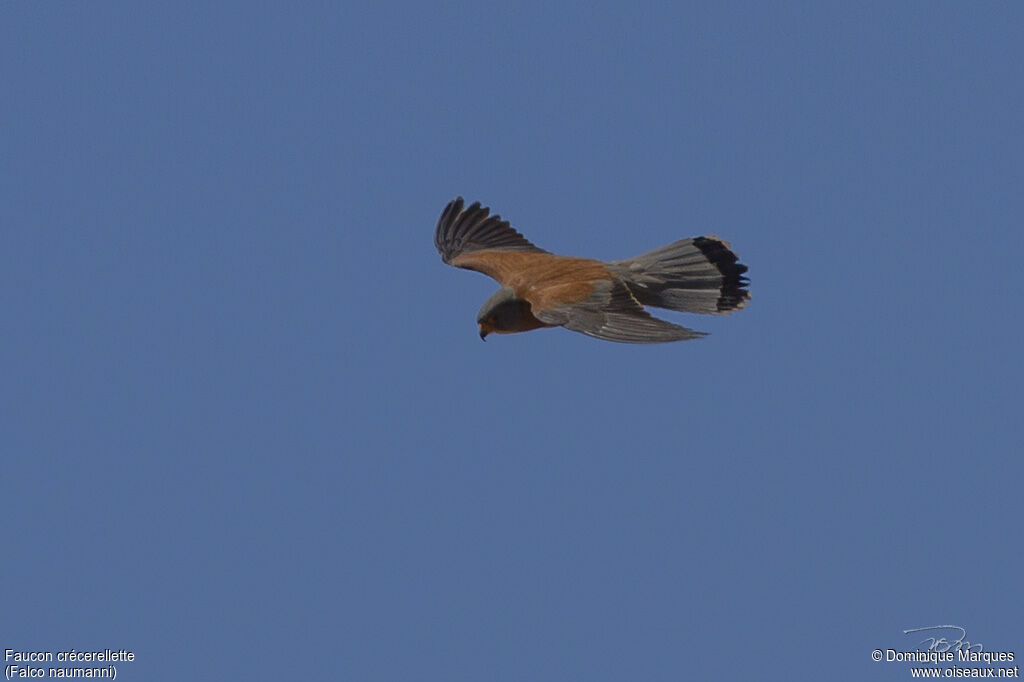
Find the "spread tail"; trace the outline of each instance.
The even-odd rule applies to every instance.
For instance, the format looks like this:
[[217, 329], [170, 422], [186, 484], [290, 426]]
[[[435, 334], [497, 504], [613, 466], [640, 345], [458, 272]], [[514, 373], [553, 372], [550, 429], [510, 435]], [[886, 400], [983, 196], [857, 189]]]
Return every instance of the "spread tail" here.
[[678, 311], [709, 314], [726, 314], [744, 307], [751, 295], [745, 288], [749, 281], [743, 275], [748, 269], [731, 250], [728, 243], [713, 236], [703, 236], [678, 241], [630, 259], [614, 262], [609, 264], [625, 281], [636, 299], [642, 304]]

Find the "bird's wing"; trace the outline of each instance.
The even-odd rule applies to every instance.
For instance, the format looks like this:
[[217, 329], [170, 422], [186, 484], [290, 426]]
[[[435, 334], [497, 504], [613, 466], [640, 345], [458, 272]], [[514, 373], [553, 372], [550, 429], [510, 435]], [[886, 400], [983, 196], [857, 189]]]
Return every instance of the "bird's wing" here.
[[706, 334], [658, 319], [648, 314], [622, 281], [616, 278], [590, 282], [590, 293], [575, 302], [565, 300], [579, 297], [581, 287], [564, 285], [553, 289], [534, 291], [527, 295], [534, 317], [547, 324], [563, 326], [568, 329], [601, 339], [615, 342], [640, 344], [669, 342], [698, 338]]
[[507, 271], [515, 267], [516, 259], [503, 257], [509, 252], [540, 254], [549, 253], [534, 245], [497, 215], [490, 215], [490, 210], [476, 202], [464, 209], [463, 197], [459, 197], [448, 203], [440, 217], [435, 232], [435, 245], [445, 263], [458, 267], [479, 271], [502, 282], [509, 276]]

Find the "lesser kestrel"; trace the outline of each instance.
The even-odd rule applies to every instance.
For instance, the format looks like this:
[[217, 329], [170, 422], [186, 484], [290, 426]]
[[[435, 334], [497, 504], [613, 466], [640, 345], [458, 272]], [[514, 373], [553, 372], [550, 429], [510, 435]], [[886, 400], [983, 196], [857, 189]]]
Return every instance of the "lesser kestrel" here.
[[729, 244], [712, 235], [680, 240], [633, 258], [608, 262], [553, 254], [535, 246], [499, 217], [477, 202], [465, 209], [462, 197], [449, 202], [436, 225], [435, 244], [445, 264], [477, 271], [494, 278], [502, 287], [484, 303], [477, 318], [481, 339], [492, 333], [506, 334], [559, 326], [601, 339], [625, 343], [656, 343], [694, 339], [706, 334], [653, 317], [644, 309], [644, 305], [691, 313], [726, 314], [743, 307], [749, 298], [744, 274], [748, 269], [731, 250]]

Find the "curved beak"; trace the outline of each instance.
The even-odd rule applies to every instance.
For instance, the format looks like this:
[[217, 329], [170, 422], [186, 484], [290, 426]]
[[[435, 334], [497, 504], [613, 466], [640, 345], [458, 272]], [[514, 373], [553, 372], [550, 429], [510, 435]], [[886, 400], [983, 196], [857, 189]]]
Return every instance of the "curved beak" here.
[[481, 339], [481, 340], [485, 341], [487, 336], [489, 332], [486, 330], [481, 326], [479, 331], [479, 335]]

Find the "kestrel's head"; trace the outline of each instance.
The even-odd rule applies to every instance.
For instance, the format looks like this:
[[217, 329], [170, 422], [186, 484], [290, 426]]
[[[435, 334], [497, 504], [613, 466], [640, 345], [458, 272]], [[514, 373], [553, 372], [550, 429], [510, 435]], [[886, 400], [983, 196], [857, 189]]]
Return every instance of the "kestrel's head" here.
[[478, 321], [479, 333], [481, 340], [486, 340], [486, 336], [496, 331], [492, 320], [484, 319]]
[[482, 305], [477, 317], [480, 337], [485, 340], [486, 336], [491, 333], [511, 333], [523, 330], [527, 328], [535, 328], [535, 325], [527, 327], [533, 316], [530, 312], [530, 306], [528, 302], [516, 298], [513, 289], [509, 287], [504, 287], [496, 292]]

